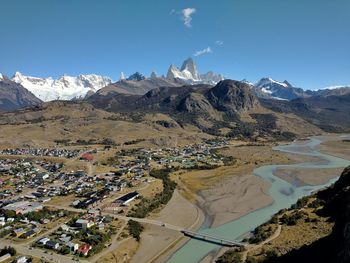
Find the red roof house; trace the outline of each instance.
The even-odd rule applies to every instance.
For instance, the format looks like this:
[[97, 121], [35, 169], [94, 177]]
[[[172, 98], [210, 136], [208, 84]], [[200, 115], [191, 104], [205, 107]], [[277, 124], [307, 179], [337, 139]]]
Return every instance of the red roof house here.
[[84, 153], [81, 157], [80, 159], [88, 161], [92, 161], [93, 159], [93, 155], [90, 153]]
[[87, 256], [89, 251], [92, 249], [92, 246], [88, 244], [84, 244], [80, 246], [78, 250], [78, 253], [82, 255]]

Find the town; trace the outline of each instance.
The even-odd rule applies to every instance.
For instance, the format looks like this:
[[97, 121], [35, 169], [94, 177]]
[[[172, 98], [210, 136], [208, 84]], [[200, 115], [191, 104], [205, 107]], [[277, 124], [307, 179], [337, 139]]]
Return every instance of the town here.
[[[65, 262], [86, 260], [95, 262], [99, 259], [101, 252], [111, 246], [113, 242], [131, 236], [137, 239], [139, 234], [137, 230], [141, 225], [131, 219], [146, 216], [150, 211], [144, 212], [143, 201], [159, 192], [163, 183], [163, 192], [170, 180], [157, 176], [155, 171], [170, 170], [207, 169], [218, 167], [234, 160], [218, 155], [216, 149], [227, 146], [228, 142], [222, 138], [179, 147], [171, 147], [154, 149], [136, 148], [138, 142], [133, 143], [130, 147], [121, 149], [117, 146], [85, 148], [30, 148], [6, 149], [0, 150], [0, 244], [12, 244], [0, 253], [0, 262], [10, 259], [14, 262], [32, 262], [36, 260], [43, 262]], [[71, 170], [71, 164], [87, 164], [96, 168], [95, 171], [102, 167], [105, 172], [90, 172], [83, 169]]]

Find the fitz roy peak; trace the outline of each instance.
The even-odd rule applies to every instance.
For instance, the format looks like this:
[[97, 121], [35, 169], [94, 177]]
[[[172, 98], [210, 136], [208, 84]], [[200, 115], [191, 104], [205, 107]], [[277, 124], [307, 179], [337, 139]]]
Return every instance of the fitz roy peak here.
[[11, 80], [21, 85], [35, 95], [35, 96], [43, 101], [50, 101], [59, 99], [62, 100], [80, 99], [85, 97], [88, 94], [94, 93], [98, 90], [112, 83], [112, 81], [110, 78], [93, 74], [85, 75], [80, 75], [75, 77], [71, 76], [63, 76], [58, 79], [48, 78], [40, 78], [36, 77], [26, 76], [18, 72], [17, 71]]
[[214, 73], [215, 72], [209, 71], [208, 73], [202, 74], [199, 73], [196, 65], [192, 58], [187, 58], [183, 63], [180, 69], [179, 69], [174, 65], [172, 64], [169, 68], [167, 74], [167, 79], [172, 80], [179, 80], [183, 81], [188, 84], [207, 84], [214, 85], [225, 78], [224, 77], [223, 75]]

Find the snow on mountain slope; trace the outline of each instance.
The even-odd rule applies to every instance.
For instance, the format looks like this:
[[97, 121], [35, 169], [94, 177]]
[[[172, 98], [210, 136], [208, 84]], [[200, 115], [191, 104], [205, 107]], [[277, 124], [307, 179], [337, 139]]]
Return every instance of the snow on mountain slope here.
[[267, 97], [280, 100], [293, 100], [291, 99], [310, 97], [311, 95], [302, 89], [300, 88], [294, 87], [287, 81], [280, 82], [272, 79], [270, 78], [263, 78], [255, 84], [255, 88], [256, 94], [260, 97]]
[[167, 79], [179, 79], [183, 80], [187, 82], [198, 82], [199, 80], [199, 79], [194, 77], [194, 73], [193, 75], [188, 69], [180, 70], [174, 65], [171, 65], [168, 71], [167, 75]]
[[48, 78], [40, 78], [22, 75], [20, 72], [16, 72], [12, 79], [13, 81], [22, 85], [23, 86], [37, 97], [43, 101], [50, 101], [59, 99], [62, 100], [67, 100], [83, 98], [89, 93], [94, 92], [112, 83], [111, 79], [107, 77], [92, 74], [88, 75], [80, 75], [76, 77], [68, 76], [63, 76], [58, 79]]
[[254, 85], [259, 88], [264, 87], [271, 85], [272, 87], [272, 85], [276, 85], [284, 87], [288, 87], [288, 84], [285, 82], [281, 82], [274, 80], [271, 78], [262, 78], [259, 82]]
[[169, 67], [166, 78], [170, 80], [177, 79], [181, 80], [187, 83], [188, 84], [207, 84], [214, 85], [225, 78], [224, 77], [223, 75], [214, 73], [215, 72], [209, 71], [210, 72], [204, 74], [200, 74], [197, 69], [197, 67], [193, 59], [189, 58], [183, 62], [181, 69], [179, 69], [174, 65], [173, 64]]

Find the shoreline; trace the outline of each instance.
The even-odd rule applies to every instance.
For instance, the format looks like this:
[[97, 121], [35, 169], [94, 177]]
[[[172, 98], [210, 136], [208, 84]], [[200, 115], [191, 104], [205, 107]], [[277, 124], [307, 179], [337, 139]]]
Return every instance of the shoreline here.
[[[139, 262], [164, 262], [178, 249], [184, 245], [190, 238], [184, 236], [182, 233], [164, 228], [145, 224], [145, 229], [142, 233], [138, 249], [132, 258], [130, 262], [138, 263]], [[159, 212], [148, 218], [156, 220], [181, 227], [185, 229], [197, 230], [202, 224], [204, 220], [204, 214], [200, 208], [186, 199], [176, 190], [172, 198], [166, 206]], [[157, 243], [157, 248], [153, 245]], [[179, 215], [176, 217], [173, 215]]]

